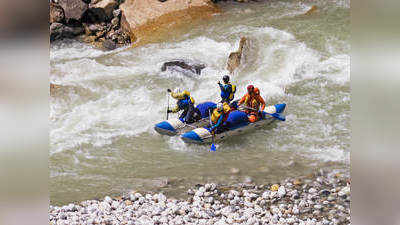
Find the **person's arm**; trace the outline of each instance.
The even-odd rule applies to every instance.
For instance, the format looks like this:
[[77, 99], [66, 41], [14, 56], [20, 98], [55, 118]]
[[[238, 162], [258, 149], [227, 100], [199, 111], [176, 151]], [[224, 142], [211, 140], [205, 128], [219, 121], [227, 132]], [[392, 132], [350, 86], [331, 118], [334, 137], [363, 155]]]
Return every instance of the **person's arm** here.
[[224, 91], [224, 88], [222, 84], [220, 83], [218, 83], [219, 86], [221, 91]]
[[225, 117], [221, 114], [216, 124], [211, 127], [212, 131], [213, 130], [221, 125], [221, 124], [223, 120], [223, 117]]
[[261, 104], [261, 110], [259, 111], [263, 111], [264, 110], [266, 105], [264, 99], [260, 96], [258, 96], [258, 99]]
[[246, 95], [242, 97], [238, 103], [238, 106], [242, 104], [243, 104], [246, 99], [247, 96]]

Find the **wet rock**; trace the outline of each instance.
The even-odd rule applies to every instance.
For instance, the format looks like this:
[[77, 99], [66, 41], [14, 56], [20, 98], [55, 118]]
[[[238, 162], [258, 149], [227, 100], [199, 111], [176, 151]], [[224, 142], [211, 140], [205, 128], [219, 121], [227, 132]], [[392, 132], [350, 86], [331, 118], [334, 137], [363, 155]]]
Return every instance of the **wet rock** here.
[[81, 21], [81, 20], [88, 8], [88, 4], [84, 2], [81, 0], [59, 0], [59, 4], [63, 9], [65, 17], [65, 20], [66, 18], [67, 22], [71, 22], [71, 20]]
[[57, 4], [53, 3], [50, 3], [50, 12], [49, 22], [52, 23], [62, 23], [64, 20], [64, 12], [62, 7]]
[[84, 28], [82, 27], [71, 27], [64, 25], [60, 23], [52, 23], [50, 27], [50, 41], [53, 41], [65, 38], [72, 38], [84, 33]]
[[238, 51], [232, 52], [231, 52], [228, 58], [227, 65], [227, 70], [232, 74], [234, 70], [235, 70], [240, 66], [242, 58], [243, 51], [244, 47], [247, 42], [247, 38], [243, 37], [240, 39]]
[[[161, 68], [161, 71], [166, 71], [167, 69], [171, 69], [177, 71], [177, 67], [178, 68], [180, 68], [186, 71], [199, 75], [201, 74], [201, 70], [205, 68], [205, 65], [201, 63], [198, 63], [192, 62], [188, 60], [178, 59], [179, 60], [175, 60], [167, 62], [164, 63]], [[179, 69], [178, 71], [181, 72]]]

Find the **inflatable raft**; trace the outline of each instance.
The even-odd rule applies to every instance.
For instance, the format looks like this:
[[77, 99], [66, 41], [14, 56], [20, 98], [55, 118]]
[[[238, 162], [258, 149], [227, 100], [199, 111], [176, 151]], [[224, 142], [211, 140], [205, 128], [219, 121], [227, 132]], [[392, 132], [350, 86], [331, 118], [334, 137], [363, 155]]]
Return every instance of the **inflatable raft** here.
[[[282, 115], [287, 105], [283, 103], [267, 107], [262, 113], [263, 115], [261, 119], [256, 122], [252, 123], [249, 122], [247, 114], [245, 112], [237, 110], [230, 113], [225, 123], [228, 129], [228, 130], [221, 133], [215, 134], [215, 141], [220, 141], [229, 137], [237, 135], [245, 132], [265, 125], [269, 125], [278, 121], [285, 121], [285, 117], [286, 116]], [[208, 143], [212, 141], [212, 135], [210, 129], [206, 127], [201, 127], [192, 130], [181, 135], [182, 140], [189, 143]]]
[[197, 105], [196, 108], [200, 110], [201, 115], [201, 119], [199, 121], [192, 123], [188, 124], [184, 123], [181, 119], [177, 118], [171, 118], [169, 119], [156, 124], [154, 128], [159, 134], [172, 136], [177, 135], [179, 135], [192, 130], [195, 128], [206, 126], [209, 122], [209, 109], [211, 108], [215, 108], [216, 104], [212, 102], [205, 102]]

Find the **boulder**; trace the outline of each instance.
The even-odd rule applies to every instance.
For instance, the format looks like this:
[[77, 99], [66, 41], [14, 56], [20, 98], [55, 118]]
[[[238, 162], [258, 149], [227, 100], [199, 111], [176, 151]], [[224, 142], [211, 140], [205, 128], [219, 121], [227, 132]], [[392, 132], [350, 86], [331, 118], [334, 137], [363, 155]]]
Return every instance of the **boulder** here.
[[50, 10], [49, 15], [50, 13], [49, 22], [52, 23], [62, 23], [64, 20], [64, 12], [62, 7], [54, 3], [50, 3]]
[[89, 5], [81, 0], [59, 0], [59, 5], [63, 8], [66, 20], [69, 22], [72, 20], [80, 21], [87, 10]]
[[234, 70], [235, 70], [240, 66], [244, 47], [247, 42], [247, 40], [244, 36], [240, 39], [238, 51], [232, 52], [230, 54], [228, 58], [227, 65], [227, 70], [232, 74]]
[[[161, 68], [161, 71], [165, 71], [169, 68], [176, 71], [180, 72], [184, 72], [187, 71], [199, 75], [201, 74], [201, 70], [205, 68], [205, 65], [201, 63], [189, 62], [191, 61], [186, 60], [178, 59], [180, 60], [175, 60], [167, 62], [165, 62]], [[183, 71], [178, 69], [178, 71], [177, 68], [179, 68], [183, 69]]]
[[59, 39], [68, 38], [72, 38], [84, 33], [84, 28], [82, 27], [70, 27], [60, 23], [52, 23], [50, 27], [50, 41], [54, 41]]
[[88, 14], [87, 18], [88, 22], [99, 22], [108, 21], [112, 19], [113, 17], [113, 13], [114, 9], [118, 7], [118, 4], [116, 0], [102, 0], [98, 2], [90, 4], [89, 7]]
[[163, 2], [156, 0], [127, 0], [119, 6], [122, 12], [121, 21], [121, 26], [124, 31], [130, 34], [132, 40], [137, 40], [138, 43], [144, 43], [160, 41], [165, 37], [172, 32], [174, 32], [176, 27], [185, 23], [190, 23], [197, 19], [202, 19], [210, 17], [219, 11], [219, 8], [209, 0], [170, 0]]

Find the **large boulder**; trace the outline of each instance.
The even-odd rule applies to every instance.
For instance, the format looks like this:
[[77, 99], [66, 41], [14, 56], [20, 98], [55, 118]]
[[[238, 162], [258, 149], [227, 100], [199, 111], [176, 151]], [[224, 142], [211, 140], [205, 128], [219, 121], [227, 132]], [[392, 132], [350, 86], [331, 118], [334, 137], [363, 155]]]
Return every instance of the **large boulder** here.
[[185, 23], [191, 23], [194, 19], [198, 19], [210, 17], [219, 11], [217, 6], [209, 0], [169, 0], [162, 2], [158, 0], [127, 0], [119, 6], [122, 12], [121, 25], [124, 31], [130, 34], [132, 41], [136, 40], [139, 42], [144, 43], [156, 41], [160, 40], [160, 37], [174, 31], [174, 26], [181, 25]]
[[63, 11], [62, 7], [54, 3], [50, 3], [50, 13], [49, 22], [52, 23], [62, 23], [64, 20], [64, 11]]
[[54, 41], [59, 39], [68, 38], [72, 38], [84, 33], [84, 28], [82, 27], [70, 27], [60, 23], [52, 23], [50, 27], [50, 41]]
[[59, 5], [63, 8], [66, 20], [69, 22], [72, 20], [80, 21], [88, 8], [88, 4], [81, 0], [59, 0]]
[[228, 58], [227, 65], [227, 69], [230, 73], [231, 75], [240, 65], [242, 60], [243, 50], [247, 42], [248, 42], [246, 38], [245, 37], [241, 37], [238, 50], [234, 52], [231, 52]]

